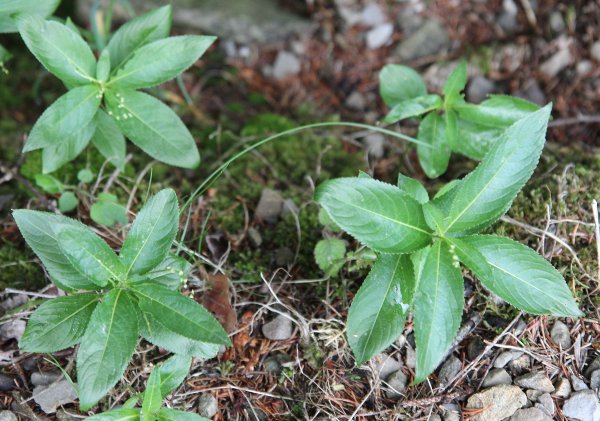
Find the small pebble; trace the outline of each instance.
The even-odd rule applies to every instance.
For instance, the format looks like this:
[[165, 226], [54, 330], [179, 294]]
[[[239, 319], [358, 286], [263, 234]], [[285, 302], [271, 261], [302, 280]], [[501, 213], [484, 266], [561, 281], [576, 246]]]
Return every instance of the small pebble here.
[[555, 391], [554, 387], [548, 376], [541, 372], [534, 372], [518, 377], [514, 380], [515, 385], [525, 388], [538, 390], [538, 391], [550, 393]]
[[543, 409], [548, 415], [553, 416], [555, 411], [555, 406], [554, 401], [549, 393], [544, 393], [539, 396], [537, 400], [539, 403], [543, 408]]
[[530, 369], [531, 364], [531, 360], [529, 356], [524, 354], [519, 357], [509, 362], [508, 366], [511, 371], [516, 374], [519, 374]]
[[571, 378], [571, 382], [573, 390], [577, 392], [580, 391], [587, 390], [589, 389], [585, 382], [585, 381], [574, 375], [572, 375]]
[[444, 363], [440, 369], [439, 374], [439, 380], [441, 385], [446, 385], [458, 374], [462, 367], [462, 363], [460, 359], [453, 355], [451, 355]]
[[0, 392], [5, 392], [13, 390], [16, 386], [15, 382], [13, 378], [3, 374], [0, 374]]
[[381, 380], [386, 380], [392, 373], [396, 372], [402, 368], [401, 362], [385, 353], [382, 353], [372, 358], [373, 368], [374, 371]]
[[267, 323], [262, 326], [262, 332], [265, 337], [271, 340], [279, 341], [288, 340], [292, 335], [293, 328], [292, 323], [286, 312], [286, 315], [281, 314], [277, 315], [274, 319]]
[[596, 370], [591, 374], [590, 379], [590, 388], [592, 389], [596, 389], [600, 388], [600, 370]]
[[569, 330], [567, 326], [561, 321], [557, 320], [554, 324], [551, 330], [551, 337], [553, 341], [563, 349], [567, 349], [571, 347], [572, 343]]
[[523, 355], [523, 352], [519, 351], [505, 351], [501, 353], [500, 353], [496, 359], [493, 364], [495, 368], [502, 368], [511, 361]]
[[597, 61], [600, 61], [600, 41], [597, 41], [593, 43], [590, 49], [590, 54], [591, 58]]
[[510, 417], [509, 421], [553, 421], [545, 412], [538, 408], [530, 407], [531, 408], [519, 409]]
[[512, 378], [506, 370], [502, 368], [491, 369], [486, 377], [482, 385], [485, 388], [502, 384], [510, 385], [512, 382]]
[[16, 415], [13, 412], [6, 410], [2, 411], [0, 411], [0, 421], [18, 421], [18, 419]]
[[554, 396], [562, 398], [568, 398], [570, 395], [572, 390], [571, 385], [568, 379], [564, 378], [560, 378], [555, 384], [555, 391], [553, 394]]
[[401, 369], [389, 375], [386, 381], [390, 390], [386, 392], [387, 397], [391, 399], [397, 399], [401, 398], [408, 382], [408, 377]]
[[217, 414], [218, 410], [218, 402], [216, 398], [212, 394], [208, 393], [204, 393], [200, 395], [198, 400], [197, 409], [198, 415], [203, 416], [201, 417], [211, 418]]
[[595, 392], [590, 390], [585, 390], [574, 393], [564, 404], [562, 410], [564, 416], [583, 421], [597, 421], [600, 417], [600, 404]]

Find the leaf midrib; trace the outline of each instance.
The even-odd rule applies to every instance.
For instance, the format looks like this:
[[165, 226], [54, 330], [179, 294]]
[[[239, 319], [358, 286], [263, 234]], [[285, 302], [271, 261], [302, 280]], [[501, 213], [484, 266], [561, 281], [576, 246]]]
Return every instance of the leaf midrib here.
[[438, 246], [436, 263], [435, 282], [435, 287], [434, 303], [431, 320], [430, 326], [426, 342], [426, 350], [429, 349], [429, 346], [433, 332], [433, 325], [436, 318], [438, 297], [439, 295], [440, 272], [441, 254], [441, 242], [436, 245]]
[[72, 65], [76, 72], [78, 74], [85, 79], [90, 82], [96, 80], [92, 77], [94, 76], [89, 75], [85, 72], [83, 68], [82, 68], [65, 53], [60, 49], [52, 42], [46, 44], [50, 45], [54, 50], [55, 50], [59, 52], [61, 56], [62, 56]]

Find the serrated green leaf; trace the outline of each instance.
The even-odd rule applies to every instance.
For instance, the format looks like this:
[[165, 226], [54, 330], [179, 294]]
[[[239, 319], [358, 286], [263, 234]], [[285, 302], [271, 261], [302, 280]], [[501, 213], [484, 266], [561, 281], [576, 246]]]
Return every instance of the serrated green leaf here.
[[53, 353], [68, 348], [78, 343], [84, 334], [93, 311], [98, 301], [99, 296], [92, 293], [84, 293], [68, 296], [60, 297], [46, 301], [30, 316], [24, 333], [19, 342], [20, 349], [26, 352]]
[[111, 38], [107, 46], [110, 53], [110, 57], [113, 69], [118, 70], [123, 63], [127, 61], [132, 57], [134, 52], [144, 45], [168, 36], [171, 28], [172, 15], [172, 8], [170, 4], [162, 7], [152, 10], [133, 19], [120, 27]]
[[161, 377], [160, 389], [162, 397], [166, 397], [171, 392], [181, 385], [187, 376], [192, 362], [192, 357], [183, 355], [179, 355], [175, 354], [158, 367]]
[[98, 60], [96, 72], [96, 79], [101, 82], [107, 82], [111, 70], [110, 53], [107, 49], [104, 49], [101, 54]]
[[154, 421], [156, 414], [159, 410], [162, 402], [161, 389], [161, 373], [156, 367], [152, 372], [147, 382], [143, 397], [142, 408], [141, 421]]
[[92, 139], [92, 143], [104, 157], [112, 163], [116, 167], [122, 170], [125, 162], [126, 148], [125, 139], [119, 128], [113, 118], [99, 109], [94, 118], [96, 125], [96, 130]]
[[414, 301], [415, 310], [414, 323], [417, 359], [414, 383], [421, 383], [439, 364], [443, 356], [451, 345], [461, 323], [464, 300], [463, 296], [464, 292], [463, 281], [460, 270], [453, 260], [447, 246], [442, 241], [436, 241], [429, 251], [422, 266]]
[[327, 211], [336, 224], [358, 240], [374, 250], [385, 253], [406, 253], [418, 250], [428, 244], [431, 240], [430, 232], [419, 203], [396, 187], [376, 180], [363, 178], [340, 178], [327, 181], [318, 186], [314, 197]]
[[54, 21], [47, 21], [38, 16], [30, 15], [19, 21], [19, 31], [28, 48], [47, 70], [72, 87], [88, 84], [93, 81], [96, 73], [96, 60], [88, 44], [76, 33], [61, 23]]
[[492, 279], [492, 274], [491, 269], [484, 256], [480, 253], [478, 249], [464, 240], [465, 237], [448, 237], [444, 239], [449, 245], [450, 252], [458, 257], [463, 264], [468, 268], [469, 268], [475, 273], [481, 274], [482, 277], [486, 279]]
[[473, 104], [465, 103], [455, 106], [460, 118], [480, 125], [499, 128], [505, 128], [534, 112], [540, 110], [539, 106], [526, 100], [520, 98], [504, 95], [491, 95], [490, 98], [477, 105]]
[[138, 338], [138, 310], [129, 297], [127, 292], [121, 289], [114, 289], [105, 295], [103, 301], [98, 304], [92, 315], [85, 334], [81, 341], [80, 347], [77, 357], [77, 370], [80, 406], [81, 410], [87, 410], [101, 399], [121, 378], [133, 354]]
[[584, 315], [579, 309], [562, 275], [547, 261], [532, 249], [507, 238], [490, 235], [465, 236], [461, 240], [479, 251], [485, 260], [477, 263], [489, 266], [491, 276], [487, 273], [481, 273], [481, 268], [472, 266], [468, 261], [463, 261], [477, 276], [485, 287], [503, 299], [521, 310], [534, 314], [550, 314], [562, 317], [579, 317]]
[[458, 117], [457, 113], [453, 109], [449, 109], [444, 113], [445, 131], [446, 140], [448, 145], [451, 150], [457, 150], [462, 142], [462, 138], [459, 142], [459, 128]]
[[380, 255], [354, 298], [348, 314], [347, 325], [347, 337], [358, 364], [365, 362], [386, 348], [398, 338], [404, 329], [404, 322], [411, 303], [405, 298], [404, 291], [409, 290], [415, 283], [413, 268], [409, 255], [385, 255]]
[[181, 285], [186, 281], [191, 265], [187, 260], [170, 252], [161, 263], [160, 263], [150, 271], [139, 277], [139, 280], [134, 281], [154, 283], [162, 285], [172, 290], [178, 290]]
[[136, 217], [124, 243], [120, 255], [121, 260], [126, 269], [126, 274], [142, 274], [154, 268], [166, 257], [177, 232], [179, 219], [177, 196], [172, 189], [164, 189], [159, 192], [148, 201]]
[[34, 125], [31, 131], [22, 152], [28, 152], [37, 149], [53, 146], [61, 145], [66, 142], [66, 138], [73, 137], [74, 133], [80, 131], [83, 127], [88, 125], [94, 117], [100, 105], [100, 92], [96, 86], [91, 85], [87, 85], [72, 89], [58, 99], [49, 107], [44, 112]]
[[210, 421], [210, 419], [201, 416], [194, 413], [190, 413], [182, 411], [166, 408], [162, 408], [159, 412], [159, 421]]
[[315, 260], [320, 269], [329, 276], [336, 277], [346, 261], [345, 257], [346, 247], [344, 241], [337, 239], [324, 239], [317, 242], [314, 251]]
[[95, 123], [93, 119], [87, 125], [65, 137], [61, 142], [55, 145], [45, 147], [42, 151], [42, 168], [44, 173], [49, 173], [59, 169], [62, 165], [75, 159], [85, 148], [88, 144], [95, 130]]
[[394, 64], [389, 64], [384, 66], [379, 75], [379, 86], [380, 94], [383, 100], [388, 107], [393, 107], [399, 103], [409, 99], [423, 96], [427, 94], [427, 90], [424, 82], [420, 75], [414, 70], [406, 66]]
[[187, 35], [165, 38], [145, 45], [136, 50], [133, 55], [116, 73], [109, 81], [107, 86], [129, 89], [149, 88], [165, 82], [174, 78], [195, 63], [215, 41], [217, 37], [211, 36]]
[[421, 204], [423, 204], [429, 201], [429, 196], [427, 191], [423, 185], [417, 180], [399, 173], [398, 178], [397, 186], [403, 191], [411, 197]]
[[72, 192], [66, 192], [60, 195], [58, 202], [58, 207], [61, 213], [67, 213], [72, 211], [77, 208], [79, 201], [76, 195]]
[[220, 345], [208, 343], [191, 339], [170, 330], [161, 323], [160, 319], [155, 318], [152, 314], [142, 311], [140, 326], [140, 333], [147, 341], [159, 347], [178, 354], [193, 357], [208, 359], [215, 357], [220, 349]]
[[489, 150], [491, 146], [502, 134], [502, 129], [485, 126], [459, 119], [457, 129], [460, 140], [457, 144], [455, 150], [472, 159], [481, 160]]
[[41, 2], [38, 0], [2, 0], [0, 3], [0, 33], [12, 33], [18, 30], [16, 22], [13, 18], [15, 14], [28, 15], [36, 15], [42, 17], [46, 17], [50, 15], [55, 11], [61, 0], [45, 0]]
[[465, 61], [461, 61], [461, 62], [450, 75], [443, 86], [444, 105], [447, 110], [457, 102], [462, 99], [461, 93], [465, 88], [467, 80], [467, 67]]
[[444, 119], [439, 115], [435, 113], [429, 113], [420, 124], [417, 138], [423, 142], [426, 142], [430, 147], [418, 143], [417, 150], [420, 164], [428, 177], [435, 178], [444, 173], [447, 169], [450, 157], [450, 149], [446, 140], [445, 125]]
[[90, 212], [90, 216], [93, 221], [99, 224], [111, 226], [117, 223], [124, 225], [128, 223], [127, 212], [125, 207], [118, 203], [117, 197], [109, 193], [104, 192], [99, 194], [96, 202], [91, 207]]
[[444, 225], [445, 215], [441, 209], [437, 205], [432, 202], [427, 203], [423, 204], [423, 210], [426, 221], [428, 225], [434, 232], [438, 233], [443, 232], [443, 227]]
[[319, 211], [318, 217], [319, 223], [327, 228], [331, 231], [333, 232], [337, 232], [341, 231], [341, 229], [331, 218], [327, 212], [324, 208], [320, 208]]
[[392, 108], [382, 121], [383, 124], [392, 124], [404, 119], [416, 117], [434, 110], [439, 109], [442, 105], [442, 100], [440, 96], [433, 94], [408, 99], [401, 102], [392, 107]]
[[138, 421], [140, 418], [140, 410], [133, 408], [121, 408], [109, 411], [86, 418], [89, 421]]
[[140, 396], [141, 395], [137, 394], [132, 396], [123, 403], [122, 408], [135, 408], [138, 402], [139, 402]]
[[533, 173], [544, 145], [547, 126], [550, 115], [551, 106], [549, 105], [539, 111], [532, 113], [508, 128], [494, 144], [477, 168], [463, 179], [456, 194], [449, 212], [448, 221], [445, 226], [445, 232], [458, 232], [470, 229], [479, 229], [494, 222], [506, 212], [515, 197]]
[[89, 183], [94, 180], [94, 175], [91, 170], [90, 170], [86, 168], [86, 169], [79, 170], [77, 174], [77, 179], [81, 182], [85, 183]]
[[140, 92], [130, 91], [123, 91], [117, 92], [107, 91], [106, 96], [107, 107], [110, 115], [114, 118], [118, 127], [131, 141], [149, 155], [158, 160], [174, 166], [186, 168], [193, 168], [198, 166], [200, 161], [199, 153], [193, 137], [176, 113], [156, 98]]
[[35, 177], [35, 182], [37, 186], [47, 193], [53, 194], [62, 193], [64, 190], [64, 186], [59, 180], [54, 177], [50, 175], [44, 174], [36, 174]]
[[77, 221], [63, 216], [45, 212], [21, 209], [13, 211], [13, 216], [22, 235], [29, 246], [40, 259], [54, 283], [62, 289], [66, 291], [81, 290], [94, 290], [98, 288], [93, 282], [83, 277], [62, 252], [58, 243], [53, 227], [59, 224], [66, 224], [78, 227], [86, 227]]
[[229, 337], [223, 328], [210, 312], [193, 300], [180, 293], [159, 285], [144, 283], [131, 286], [139, 300], [139, 307], [144, 313], [148, 313], [158, 319], [165, 328], [177, 334], [193, 340], [220, 345], [230, 345]]
[[58, 243], [63, 253], [75, 268], [85, 277], [91, 280], [100, 287], [106, 286], [110, 280], [120, 280], [123, 276], [124, 272], [124, 268], [117, 256], [107, 243], [86, 227], [79, 227], [63, 224], [58, 224], [52, 227], [58, 239]]

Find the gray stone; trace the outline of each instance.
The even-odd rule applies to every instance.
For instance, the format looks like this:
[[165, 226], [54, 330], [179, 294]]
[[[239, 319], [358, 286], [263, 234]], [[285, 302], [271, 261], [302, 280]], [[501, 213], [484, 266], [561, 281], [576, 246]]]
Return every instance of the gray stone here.
[[445, 411], [443, 417], [444, 421], [461, 421], [461, 417], [459, 412], [457, 411], [450, 410], [450, 411]]
[[[277, 1], [271, 0], [174, 0], [173, 15], [174, 27], [185, 27], [204, 34], [216, 35], [222, 39], [230, 39], [240, 43], [279, 41], [292, 35], [305, 33], [314, 25], [311, 21], [281, 7]], [[161, 0], [129, 0], [138, 14], [166, 3]], [[79, 17], [83, 20], [88, 20], [89, 12], [94, 0], [78, 0], [77, 9]], [[129, 16], [126, 10], [116, 2], [114, 9], [114, 14], [117, 19], [124, 20]], [[103, 0], [101, 4], [106, 6], [110, 0]]]
[[25, 320], [15, 319], [5, 323], [0, 326], [0, 340], [4, 340], [4, 341], [12, 339], [20, 340], [22, 336], [25, 329], [26, 324]]
[[372, 3], [367, 4], [361, 12], [359, 18], [359, 23], [366, 26], [371, 27], [378, 26], [386, 22], [386, 16], [383, 10], [380, 5], [374, 2], [370, 2]]
[[596, 61], [600, 61], [600, 41], [595, 41], [590, 48], [590, 55], [592, 59]]
[[570, 335], [569, 328], [561, 321], [557, 320], [554, 324], [551, 330], [551, 337], [553, 341], [563, 349], [567, 349], [571, 347], [572, 341]]
[[514, 328], [514, 335], [517, 336], [521, 335], [525, 330], [527, 327], [527, 323], [526, 323], [521, 319], [519, 319]]
[[366, 100], [364, 95], [357, 91], [354, 91], [346, 98], [345, 103], [346, 107], [355, 110], [361, 111], [365, 109], [366, 105]]
[[385, 146], [385, 137], [378, 133], [371, 133], [365, 137], [364, 141], [365, 141], [366, 148], [368, 152], [372, 157], [376, 159], [380, 159], [384, 156]]
[[212, 394], [208, 393], [204, 393], [199, 396], [197, 407], [197, 411], [198, 415], [203, 416], [201, 417], [211, 418], [217, 414], [218, 410], [218, 402], [216, 398]]
[[600, 404], [594, 391], [589, 390], [585, 390], [574, 393], [564, 404], [562, 410], [564, 416], [583, 421], [600, 421]]
[[590, 377], [590, 388], [592, 389], [596, 389], [600, 388], [600, 370], [597, 370], [593, 371]]
[[576, 71], [578, 75], [583, 75], [592, 71], [594, 67], [593, 63], [589, 60], [582, 60], [578, 62], [576, 66]]
[[373, 357], [372, 361], [374, 370], [380, 380], [386, 380], [391, 374], [396, 372], [402, 368], [401, 362], [385, 353], [381, 353], [374, 357]]
[[522, 89], [514, 93], [514, 95], [528, 100], [536, 104], [541, 105], [546, 104], [546, 97], [537, 80], [535, 79], [528, 79], [523, 85]]
[[515, 0], [503, 0], [503, 10], [498, 18], [498, 23], [503, 30], [508, 34], [512, 34], [516, 32], [519, 28], [517, 17], [518, 12], [518, 8], [514, 1]]
[[428, 419], [428, 421], [442, 421], [441, 417], [439, 415], [435, 414], [431, 414], [431, 415]]
[[585, 381], [574, 375], [572, 375], [571, 378], [571, 382], [573, 390], [577, 392], [580, 391], [587, 390], [589, 389]]
[[533, 402], [536, 402], [539, 396], [540, 396], [544, 393], [538, 390], [531, 389], [526, 391], [526, 395], [529, 400]]
[[519, 409], [510, 417], [510, 421], [553, 421], [544, 411], [534, 407], [530, 407], [532, 408]]
[[59, 409], [56, 414], [56, 419], [59, 421], [79, 421], [82, 419], [79, 417], [77, 417], [70, 414], [64, 410], [60, 409]]
[[496, 89], [495, 83], [487, 78], [480, 76], [476, 76], [470, 81], [466, 91], [466, 95], [468, 102], [479, 103], [483, 101], [487, 98], [489, 94], [493, 93]]
[[462, 363], [460, 359], [459, 359], [452, 354], [443, 364], [440, 369], [438, 377], [441, 385], [446, 385], [458, 374], [462, 367]]
[[49, 385], [44, 385], [36, 386], [33, 391], [33, 399], [45, 413], [50, 414], [55, 412], [59, 406], [73, 402], [77, 399], [77, 395], [71, 383], [65, 379]]
[[0, 421], [18, 421], [18, 417], [13, 412], [6, 410], [2, 411], [0, 411]]
[[447, 31], [440, 22], [434, 19], [428, 19], [420, 28], [406, 39], [400, 43], [396, 50], [396, 54], [401, 60], [410, 61], [423, 57], [438, 54], [450, 47], [450, 40]]
[[541, 405], [542, 408], [548, 415], [553, 416], [555, 411], [555, 406], [554, 401], [549, 393], [543, 393], [537, 398], [538, 404], [537, 403], [536, 406]]
[[289, 366], [293, 361], [289, 355], [283, 352], [273, 352], [265, 359], [263, 365], [265, 370], [269, 373], [274, 375], [278, 375], [282, 372], [283, 368]]
[[503, 384], [510, 385], [512, 382], [512, 378], [506, 370], [502, 368], [491, 369], [490, 371], [484, 380], [482, 386], [486, 388], [489, 387]]
[[11, 377], [0, 373], [0, 392], [5, 392], [13, 390], [16, 386], [14, 379]]
[[281, 314], [277, 315], [274, 319], [267, 323], [262, 326], [262, 332], [265, 337], [271, 340], [281, 341], [289, 339], [292, 335], [293, 328], [291, 319], [286, 316], [287, 312], [286, 315]]
[[551, 78], [555, 77], [563, 70], [570, 65], [571, 65], [574, 59], [567, 45], [562, 47], [548, 59], [540, 65], [540, 70], [546, 77]]
[[550, 379], [544, 373], [540, 372], [534, 372], [518, 377], [514, 380], [515, 385], [525, 388], [537, 390], [543, 392], [551, 393], [555, 390]]
[[408, 377], [402, 370], [398, 370], [387, 377], [386, 382], [390, 390], [386, 392], [387, 397], [391, 399], [397, 399], [401, 398], [408, 382]]
[[549, 19], [549, 24], [552, 31], [557, 34], [564, 32], [565, 28], [565, 24], [564, 20], [560, 11], [556, 10], [556, 11], [552, 12]]
[[372, 49], [377, 49], [382, 47], [390, 43], [392, 39], [394, 28], [391, 23], [384, 23], [377, 26], [368, 31], [366, 35], [366, 40], [367, 48]]
[[418, 9], [412, 6], [404, 7], [398, 15], [397, 22], [398, 27], [403, 33], [405, 37], [409, 36], [418, 30], [424, 23], [425, 19]]
[[568, 379], [564, 378], [560, 378], [555, 384], [555, 391], [553, 394], [554, 396], [562, 398], [568, 398], [570, 395], [572, 390], [571, 385]]
[[278, 219], [282, 212], [283, 204], [284, 200], [280, 192], [268, 188], [262, 190], [260, 199], [255, 212], [255, 218], [262, 221], [270, 223], [275, 223]]
[[59, 372], [35, 372], [31, 374], [30, 379], [31, 383], [35, 386], [47, 386], [61, 378], [62, 378], [62, 374]]
[[0, 303], [0, 313], [4, 311], [8, 311], [26, 303], [29, 299], [27, 295], [23, 294], [17, 294], [8, 298]]
[[252, 245], [257, 248], [261, 246], [263, 241], [262, 237], [260, 233], [256, 228], [252, 227], [248, 229], [248, 237]]
[[279, 80], [284, 79], [290, 76], [293, 76], [299, 73], [301, 69], [301, 63], [297, 56], [290, 52], [284, 51], [280, 51], [277, 56], [273, 65], [272, 72], [274, 78]]
[[474, 360], [483, 352], [485, 348], [485, 344], [482, 339], [478, 336], [475, 336], [469, 343], [467, 347], [467, 355], [469, 359], [470, 360]]
[[407, 345], [405, 361], [407, 367], [415, 369], [416, 365], [416, 353], [414, 348], [409, 345]]
[[585, 377], [590, 378], [592, 373], [597, 370], [600, 369], [600, 357], [596, 357], [585, 369], [583, 373]]
[[505, 351], [501, 353], [500, 353], [494, 362], [493, 366], [496, 368], [502, 368], [508, 364], [509, 362], [522, 356], [524, 352], [520, 351]]
[[528, 402], [525, 394], [518, 386], [504, 385], [498, 385], [470, 396], [467, 402], [467, 409], [483, 409], [471, 420], [475, 421], [498, 421], [511, 416], [519, 409], [523, 407]]
[[509, 368], [513, 374], [519, 374], [529, 369], [531, 364], [531, 358], [526, 354], [524, 354], [519, 357], [514, 359], [507, 364]]

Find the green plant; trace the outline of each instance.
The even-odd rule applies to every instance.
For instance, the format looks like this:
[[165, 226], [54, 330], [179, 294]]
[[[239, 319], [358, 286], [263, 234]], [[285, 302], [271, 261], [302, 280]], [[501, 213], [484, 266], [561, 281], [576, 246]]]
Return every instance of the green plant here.
[[[79, 182], [77, 186], [65, 184], [52, 175], [46, 174], [35, 174], [35, 181], [37, 186], [47, 193], [52, 194], [60, 194], [58, 201], [58, 208], [61, 213], [69, 213], [76, 209], [79, 204], [79, 200], [78, 196], [92, 196], [86, 191], [85, 186], [94, 180], [94, 175], [89, 169], [85, 168], [77, 172], [77, 178]], [[90, 208], [90, 216], [93, 221], [99, 224], [104, 225], [111, 226], [117, 223], [125, 225], [128, 221], [126, 208], [118, 202], [118, 198], [113, 194], [106, 192], [100, 192], [97, 197], [90, 197], [94, 201]]]
[[117, 167], [123, 167], [126, 147], [124, 136], [149, 155], [158, 160], [177, 167], [194, 168], [200, 161], [198, 150], [192, 135], [174, 111], [159, 100], [136, 90], [156, 86], [177, 76], [199, 59], [214, 41], [215, 37], [194, 35], [169, 37], [171, 22], [171, 6], [164, 6], [133, 19], [115, 32], [97, 61], [89, 46], [74, 28], [55, 21], [47, 21], [38, 16], [25, 16], [18, 20], [19, 31], [28, 48], [47, 70], [63, 81], [69, 91], [53, 103], [41, 116], [32, 129], [25, 145], [24, 152], [42, 149], [43, 173], [49, 173], [78, 156], [90, 141], [109, 160]]
[[[0, 0], [0, 33], [13, 33], [18, 32], [18, 30], [15, 18], [19, 15], [25, 16], [30, 15], [34, 15], [42, 17], [46, 17], [52, 14], [60, 4], [60, 0], [48, 0], [41, 2], [38, 0]], [[3, 69], [4, 63], [11, 58], [11, 54], [0, 44], [0, 69]]]
[[460, 324], [463, 310], [463, 281], [460, 264], [472, 271], [486, 288], [517, 308], [530, 313], [573, 317], [582, 316], [561, 274], [541, 256], [527, 247], [504, 237], [476, 234], [498, 220], [509, 208], [513, 200], [534, 171], [542, 151], [551, 108], [550, 104], [540, 110], [529, 114], [512, 125], [495, 140], [476, 169], [462, 179], [450, 182], [430, 201], [426, 189], [416, 181], [401, 175], [397, 187], [366, 177], [334, 179], [323, 183], [316, 190], [315, 197], [336, 224], [359, 241], [379, 253], [377, 260], [355, 297], [349, 311], [347, 323], [347, 338], [359, 364], [388, 347], [402, 333], [404, 322], [409, 311], [414, 312], [414, 327], [417, 354], [415, 383], [421, 382], [436, 368], [451, 345]]
[[22, 350], [29, 352], [54, 352], [80, 343], [77, 359], [78, 389], [81, 409], [88, 409], [98, 401], [121, 377], [133, 353], [140, 334], [151, 343], [178, 354], [208, 358], [215, 357], [220, 345], [230, 344], [227, 333], [210, 313], [195, 301], [181, 294], [178, 289], [190, 266], [185, 260], [168, 252], [178, 230], [179, 215], [176, 195], [173, 190], [164, 189], [150, 199], [136, 217], [118, 256], [104, 241], [83, 224], [63, 216], [30, 210], [14, 210], [13, 215], [25, 240], [41, 260], [54, 283], [69, 295], [44, 302], [31, 316], [19, 345]]
[[380, 73], [380, 93], [383, 100], [391, 109], [383, 120], [384, 124], [392, 124], [407, 118], [420, 118], [417, 138], [431, 147], [421, 144], [417, 145], [418, 158], [426, 175], [431, 178], [436, 178], [445, 172], [452, 152], [456, 152], [477, 160], [481, 160], [493, 143], [507, 127], [540, 107], [520, 98], [503, 95], [491, 95], [488, 99], [477, 105], [465, 102], [462, 93], [467, 83], [467, 72], [466, 63], [462, 62], [447, 79], [442, 90], [442, 96], [428, 93], [425, 83], [418, 73], [408, 67], [394, 64], [386, 65]]
[[[208, 419], [193, 413], [162, 407], [162, 402], [166, 396], [180, 385], [186, 377], [191, 365], [191, 357], [175, 355], [159, 366], [155, 367], [152, 371], [147, 382], [145, 391], [141, 394], [132, 397], [120, 408], [111, 410], [88, 418], [89, 421], [123, 421], [127, 420], [152, 421], [207, 421]], [[136, 407], [141, 398], [141, 408]]]

